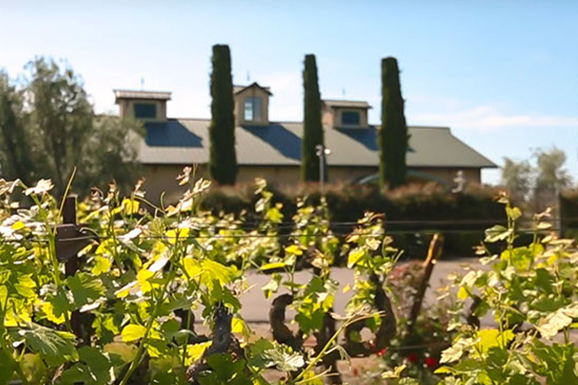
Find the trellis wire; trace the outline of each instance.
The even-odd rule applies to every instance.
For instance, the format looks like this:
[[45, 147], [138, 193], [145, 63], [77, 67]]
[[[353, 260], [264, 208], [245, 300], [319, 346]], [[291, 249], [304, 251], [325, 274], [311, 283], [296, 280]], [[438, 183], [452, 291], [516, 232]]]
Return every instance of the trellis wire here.
[[[304, 237], [313, 238], [323, 238], [332, 236], [337, 237], [345, 237], [353, 234], [352, 232], [340, 233], [329, 232], [325, 233], [310, 234], [306, 233], [280, 234], [235, 234], [227, 235], [221, 234], [178, 237], [179, 241], [192, 240], [221, 239], [238, 239], [249, 238], [253, 239], [268, 238], [276, 238], [283, 239]], [[482, 232], [484, 230], [463, 230], [451, 229], [447, 230], [433, 229], [422, 230], [395, 230], [380, 234], [355, 234], [369, 238], [381, 238], [387, 235], [402, 234], [433, 234], [437, 232], [448, 233], [462, 233], [465, 231], [478, 231]], [[59, 239], [58, 242], [70, 242], [84, 240], [96, 240], [119, 239], [123, 236], [112, 236], [91, 235], [87, 236]], [[515, 232], [519, 234], [524, 234], [545, 233], [559, 231], [559, 229], [553, 227], [546, 230], [520, 229]], [[169, 239], [177, 239], [176, 237], [162, 236], [146, 236], [138, 235], [134, 239], [154, 240]], [[8, 242], [17, 243], [29, 241], [34, 242], [47, 242], [47, 240], [23, 238], [25, 239], [5, 239], [0, 242]]]

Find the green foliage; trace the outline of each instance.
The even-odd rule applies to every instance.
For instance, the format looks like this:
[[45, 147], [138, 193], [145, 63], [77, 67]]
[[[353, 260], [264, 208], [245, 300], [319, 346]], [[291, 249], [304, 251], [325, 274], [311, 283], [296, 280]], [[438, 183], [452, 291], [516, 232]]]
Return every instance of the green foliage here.
[[209, 167], [209, 171], [211, 178], [221, 185], [230, 185], [235, 184], [237, 173], [237, 164], [235, 146], [235, 131], [234, 108], [233, 90], [231, 68], [231, 57], [228, 45], [213, 45], [212, 70], [210, 84], [211, 95], [212, 99], [211, 108], [211, 122], [209, 128], [210, 150]]
[[62, 374], [61, 383], [70, 385], [80, 383], [94, 385], [102, 385], [110, 383], [111, 379], [111, 370], [114, 366], [111, 358], [109, 354], [101, 352], [99, 349], [92, 347], [82, 347], [78, 350], [79, 362], [75, 363], [71, 368], [67, 370]]
[[134, 119], [100, 115], [93, 118], [92, 123], [91, 135], [84, 138], [82, 155], [77, 164], [77, 175], [73, 181], [73, 189], [82, 195], [95, 186], [105, 186], [114, 180], [120, 190], [127, 193], [140, 175], [142, 168], [138, 160], [138, 148], [137, 141], [140, 136], [144, 135], [144, 130], [141, 123]]
[[302, 355], [298, 353], [293, 352], [290, 348], [285, 345], [280, 344], [276, 342], [261, 338], [250, 346], [250, 363], [256, 367], [267, 368], [274, 367], [282, 371], [295, 371], [303, 367], [305, 363]]
[[[364, 215], [366, 211], [381, 213], [387, 213], [388, 220], [414, 220], [418, 221], [439, 220], [481, 219], [496, 221], [502, 219], [503, 209], [493, 200], [497, 190], [486, 188], [471, 188], [461, 194], [448, 194], [447, 191], [430, 186], [408, 186], [393, 192], [380, 193], [373, 187], [354, 185], [339, 185], [337, 186], [326, 186], [324, 192], [313, 186], [298, 188], [275, 188], [269, 187], [274, 194], [273, 202], [282, 204], [282, 213], [285, 218], [291, 218], [297, 211], [297, 203], [300, 197], [307, 196], [311, 204], [317, 204], [324, 195], [327, 202], [327, 208], [333, 221], [350, 222]], [[238, 215], [244, 212], [253, 213], [258, 197], [250, 186], [236, 186], [238, 187], [212, 188], [203, 199], [202, 207], [215, 213], [224, 212]], [[483, 230], [485, 227], [462, 225], [458, 230]]]
[[33, 173], [34, 168], [31, 153], [27, 148], [30, 143], [31, 137], [30, 127], [26, 124], [22, 98], [14, 86], [10, 85], [8, 76], [5, 72], [0, 72], [0, 163], [2, 175], [8, 179], [22, 178], [25, 182], [30, 182], [38, 176]]
[[10, 85], [6, 74], [0, 74], [0, 163], [3, 176], [8, 179], [20, 179], [28, 183], [41, 177], [48, 177], [54, 182], [56, 194], [62, 194], [75, 167], [80, 177], [73, 180], [73, 191], [86, 196], [92, 186], [104, 186], [114, 180], [124, 189], [134, 183], [138, 169], [136, 161], [137, 149], [135, 141], [143, 131], [142, 127], [134, 120], [96, 116], [80, 79], [69, 67], [63, 68], [53, 61], [39, 57], [27, 65], [28, 72], [19, 89]]
[[[286, 373], [277, 385], [316, 384], [334, 371], [337, 360], [352, 356], [383, 355], [385, 367], [379, 378], [402, 384], [428, 383], [533, 384], [575, 383], [578, 352], [571, 338], [578, 321], [578, 253], [572, 241], [559, 239], [549, 233], [548, 213], [535, 215], [531, 243], [519, 246], [518, 232], [522, 213], [503, 196], [498, 201], [505, 206], [506, 223], [489, 228], [479, 252], [489, 253], [482, 260], [486, 267], [457, 276], [445, 295], [457, 294], [456, 302], [427, 309], [416, 325], [416, 335], [404, 335], [404, 303], [411, 302], [411, 290], [419, 281], [412, 272], [398, 274], [394, 268], [402, 253], [384, 233], [384, 216], [366, 213], [341, 245], [332, 230], [329, 203], [323, 198], [312, 206], [307, 199], [298, 200], [290, 229], [284, 228], [283, 208], [262, 179], [257, 181], [255, 210], [259, 218], [257, 227], [247, 229], [247, 216], [204, 212], [200, 203], [210, 183], [192, 180], [188, 169], [179, 179], [189, 189], [177, 204], [150, 212], [143, 209], [143, 193], [138, 186], [128, 198], [121, 198], [117, 189], [79, 205], [79, 220], [94, 238], [80, 253], [78, 272], [64, 277], [63, 262], [58, 260], [54, 223], [60, 222], [58, 201], [49, 194], [53, 183], [44, 180], [29, 188], [22, 181], [0, 183], [0, 384], [17, 379], [26, 384], [128, 384], [134, 382], [160, 384], [270, 384], [263, 375], [272, 368]], [[245, 276], [254, 267], [271, 274], [271, 280], [263, 289], [265, 296], [272, 299], [272, 325], [274, 341], [257, 338], [242, 319], [240, 296], [249, 289]], [[342, 324], [332, 308], [339, 285], [331, 276], [337, 256], [342, 256], [354, 273], [352, 292]], [[209, 337], [196, 333], [191, 311], [213, 330]], [[13, 212], [14, 198], [26, 194], [34, 206]], [[89, 335], [82, 340], [72, 332], [79, 314]], [[284, 325], [287, 307], [294, 309], [297, 334]], [[306, 264], [313, 267], [309, 280], [295, 280], [295, 271]], [[392, 294], [399, 308], [395, 317], [387, 294]], [[373, 341], [365, 340], [363, 328], [374, 334]], [[410, 350], [419, 345], [428, 345], [427, 352]], [[312, 349], [303, 344], [310, 339], [318, 342]], [[478, 326], [485, 317], [491, 317], [492, 323]], [[488, 252], [493, 244], [500, 253]], [[432, 374], [439, 360], [443, 365]]]
[[321, 116], [321, 112], [322, 108], [319, 87], [318, 73], [315, 55], [310, 54], [305, 56], [303, 75], [304, 99], [304, 121], [302, 143], [301, 174], [302, 181], [319, 181], [320, 175], [319, 164], [320, 160], [317, 154], [316, 145], [324, 145], [324, 135]]
[[564, 167], [566, 160], [566, 154], [561, 150], [554, 147], [549, 152], [542, 150], [536, 151], [535, 155], [536, 159], [537, 171], [535, 186], [536, 189], [551, 188], [561, 189], [569, 186], [572, 180], [567, 169]]
[[[534, 237], [529, 245], [516, 247], [518, 221], [523, 215], [518, 208], [511, 206], [506, 196], [502, 196], [499, 201], [505, 205], [508, 226], [494, 226], [486, 232], [485, 242], [479, 249], [481, 255], [488, 251], [487, 244], [504, 243], [504, 249], [498, 254], [488, 253], [481, 261], [487, 268], [469, 271], [466, 275], [456, 277], [454, 282], [461, 310], [454, 312], [455, 319], [450, 326], [457, 334], [451, 347], [443, 352], [441, 362], [446, 364], [436, 372], [444, 377], [442, 383], [447, 384], [463, 383], [502, 384], [561, 384], [578, 382], [578, 377], [575, 369], [578, 362], [578, 355], [570, 336], [578, 318], [578, 291], [575, 284], [578, 280], [578, 268], [574, 256], [576, 252], [573, 242], [545, 233], [550, 226], [546, 220], [549, 213], [534, 215]], [[489, 326], [485, 320], [480, 328], [480, 321], [484, 317], [493, 319]], [[467, 323], [462, 322], [463, 310], [467, 310]], [[467, 305], [466, 301], [473, 301], [473, 305]]]
[[575, 230], [578, 229], [578, 189], [564, 190], [560, 195], [560, 222], [565, 237], [578, 239], [578, 232]]
[[392, 57], [388, 57], [382, 60], [382, 83], [381, 126], [378, 141], [380, 148], [380, 164], [379, 171], [381, 187], [387, 186], [391, 189], [397, 188], [406, 182], [407, 167], [406, 162], [406, 155], [408, 148], [408, 136], [407, 125], [404, 113], [404, 101], [402, 97], [397, 60]]
[[570, 187], [572, 180], [567, 169], [565, 168], [566, 154], [560, 149], [554, 147], [548, 151], [541, 149], [535, 150], [533, 156], [535, 163], [525, 160], [517, 162], [505, 157], [502, 169], [502, 184], [511, 195], [514, 202], [521, 205], [531, 207], [532, 211], [542, 211], [545, 207], [541, 207], [544, 200], [553, 199], [559, 191]]
[[518, 162], [506, 157], [504, 159], [504, 164], [502, 168], [501, 183], [511, 193], [513, 198], [518, 202], [522, 202], [525, 201], [530, 191], [532, 184], [533, 170], [531, 164], [527, 161]]
[[[413, 221], [417, 223], [388, 223], [388, 232], [394, 239], [396, 244], [407, 251], [405, 255], [422, 258], [433, 226], [436, 232], [444, 233], [446, 240], [446, 255], [464, 256], [473, 255], [472, 247], [478, 244], [483, 238], [486, 224], [477, 222], [498, 223], [502, 221], [502, 207], [494, 201], [495, 190], [488, 189], [477, 189], [473, 187], [460, 194], [448, 194], [445, 190], [428, 187], [407, 186], [392, 192], [379, 193], [376, 189], [365, 186], [326, 186], [323, 195], [319, 189], [311, 187], [299, 189], [274, 189], [273, 205], [280, 204], [283, 218], [292, 218], [297, 211], [297, 204], [300, 196], [307, 196], [309, 204], [316, 205], [325, 196], [328, 211], [332, 221], [350, 223], [363, 216], [365, 212], [386, 213], [388, 221]], [[258, 198], [248, 186], [213, 188], [203, 199], [202, 207], [215, 213], [224, 212], [239, 215], [244, 212], [253, 220], [258, 220], [260, 216], [253, 217], [255, 204]], [[468, 221], [452, 225], [451, 221]], [[425, 245], [421, 248], [416, 246], [419, 242]], [[447, 223], [438, 223], [441, 221], [450, 221]]]
[[[97, 196], [78, 205], [79, 220], [90, 236], [90, 243], [79, 253], [78, 268], [74, 275], [64, 276], [64, 262], [59, 260], [55, 224], [61, 222], [59, 202], [49, 193], [55, 187], [45, 179], [30, 188], [21, 181], [12, 182], [0, 181], [0, 367], [0, 384], [16, 379], [26, 384], [128, 384], [133, 382], [160, 384], [270, 384], [263, 377], [264, 371], [274, 369], [287, 373], [285, 379], [275, 384], [319, 384], [325, 374], [316, 374], [314, 370], [343, 349], [336, 338], [349, 323], [348, 318], [341, 328], [326, 328], [338, 285], [330, 276], [336, 255], [349, 252], [349, 246], [342, 250], [330, 228], [329, 214], [325, 201], [314, 207], [301, 200], [292, 219], [294, 224], [286, 241], [281, 241], [282, 205], [277, 203], [263, 180], [257, 180], [255, 211], [261, 216], [257, 229], [246, 230], [246, 217], [227, 214], [214, 215], [200, 209], [200, 202], [210, 183], [203, 180], [193, 181], [188, 168], [178, 179], [189, 188], [178, 204], [150, 212], [143, 209], [144, 194], [137, 185], [130, 197], [122, 198], [114, 185], [106, 195]], [[265, 291], [269, 298], [282, 290], [290, 291], [302, 344], [257, 339], [242, 318], [240, 296], [249, 289], [245, 279], [248, 269], [260, 266], [262, 271], [276, 271]], [[366, 253], [355, 265], [361, 274], [387, 274], [393, 261], [386, 250], [381, 254], [382, 225], [363, 218], [352, 242]], [[360, 279], [355, 298], [371, 307], [377, 287], [366, 288]], [[316, 269], [309, 282], [295, 282], [294, 273], [305, 261]], [[212, 329], [212, 335], [203, 337], [194, 330], [193, 313]], [[21, 194], [27, 195], [34, 205], [15, 214], [11, 209]], [[320, 342], [314, 350], [304, 349], [302, 343], [308, 336]], [[380, 323], [372, 318], [372, 330]], [[361, 310], [356, 307], [354, 316], [359, 316]], [[370, 253], [375, 259], [375, 264], [370, 263]], [[80, 331], [75, 326], [79, 319], [81, 323]]]
[[455, 309], [455, 304], [447, 290], [436, 290], [436, 300], [431, 303], [425, 303], [411, 334], [408, 329], [410, 313], [419, 287], [422, 283], [424, 268], [422, 261], [414, 261], [409, 263], [397, 265], [389, 276], [388, 285], [392, 292], [392, 297], [396, 306], [398, 334], [392, 342], [391, 346], [379, 353], [383, 360], [376, 369], [367, 373], [365, 377], [374, 378], [397, 378], [401, 376], [416, 379], [421, 385], [436, 384], [441, 378], [433, 373], [438, 368], [442, 350], [450, 346], [455, 333], [447, 330], [452, 318], [451, 314]]
[[212, 371], [204, 374], [199, 379], [199, 383], [202, 385], [251, 385], [252, 383], [245, 371], [246, 362], [242, 359], [234, 361], [230, 355], [226, 354], [216, 354], [208, 357], [207, 361]]
[[71, 333], [58, 331], [38, 325], [31, 324], [29, 328], [20, 329], [16, 338], [22, 338], [27, 347], [32, 351], [39, 354], [46, 363], [51, 366], [57, 366], [70, 360], [74, 360], [79, 357], [74, 345], [75, 336]]

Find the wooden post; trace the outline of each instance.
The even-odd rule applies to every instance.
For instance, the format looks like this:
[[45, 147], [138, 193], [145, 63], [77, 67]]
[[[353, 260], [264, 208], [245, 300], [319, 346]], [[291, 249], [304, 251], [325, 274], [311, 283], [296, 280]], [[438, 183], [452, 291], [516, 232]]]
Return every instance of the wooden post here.
[[[77, 199], [76, 196], [70, 195], [65, 198], [65, 200], [62, 213], [63, 217], [63, 223], [66, 225], [73, 225], [74, 230], [78, 230], [76, 228], [77, 223], [76, 208]], [[78, 268], [78, 257], [77, 253], [73, 253], [65, 262], [65, 272], [66, 276], [73, 276], [77, 272]]]
[[[56, 245], [57, 259], [65, 262], [65, 274], [67, 277], [75, 275], [78, 270], [78, 252], [88, 244], [88, 239], [83, 237], [84, 234], [80, 231], [77, 222], [76, 210], [77, 196], [71, 195], [64, 198], [63, 211], [62, 210], [63, 220], [63, 224], [56, 227]], [[83, 316], [78, 310], [71, 313], [71, 324], [72, 330], [82, 345], [89, 343], [88, 339], [88, 335], [83, 329]]]
[[441, 256], [443, 248], [443, 237], [439, 234], [434, 234], [429, 247], [427, 257], [423, 265], [424, 273], [413, 303], [409, 317], [408, 328], [408, 335], [412, 334], [424, 300], [425, 293], [429, 284], [429, 281], [436, 263]]

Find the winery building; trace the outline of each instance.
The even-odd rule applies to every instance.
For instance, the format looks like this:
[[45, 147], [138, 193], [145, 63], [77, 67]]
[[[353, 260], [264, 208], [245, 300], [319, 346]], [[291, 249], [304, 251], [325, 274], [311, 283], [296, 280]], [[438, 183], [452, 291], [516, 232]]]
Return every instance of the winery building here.
[[[144, 121], [146, 136], [140, 141], [139, 160], [145, 166], [146, 189], [150, 197], [158, 197], [162, 191], [168, 191], [167, 199], [173, 199], [179, 193], [175, 180], [185, 166], [197, 165], [200, 175], [206, 175], [209, 152], [209, 119], [172, 119], [167, 117], [167, 104], [171, 98], [170, 92], [115, 90], [115, 97], [122, 116], [131, 116]], [[234, 86], [236, 132], [236, 151], [239, 168], [238, 183], [252, 183], [256, 177], [266, 178], [269, 182], [280, 185], [298, 184], [300, 173], [302, 122], [284, 122], [271, 120], [269, 116], [269, 101], [272, 96], [270, 88], [254, 83], [247, 86]], [[378, 171], [379, 151], [377, 140], [378, 127], [368, 123], [368, 111], [371, 107], [366, 101], [323, 100], [322, 120], [324, 127], [325, 145], [331, 152], [327, 159], [328, 183], [357, 183], [371, 180]], [[448, 127], [409, 126], [410, 141], [407, 156], [409, 181], [424, 183], [433, 181], [450, 187], [459, 169], [468, 181], [480, 183], [482, 168], [497, 168], [494, 163], [454, 136]]]

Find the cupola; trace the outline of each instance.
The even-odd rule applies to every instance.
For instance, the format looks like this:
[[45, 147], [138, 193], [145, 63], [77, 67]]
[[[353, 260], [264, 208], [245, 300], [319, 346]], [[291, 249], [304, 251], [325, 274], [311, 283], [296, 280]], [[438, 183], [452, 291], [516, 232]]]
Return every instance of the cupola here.
[[268, 113], [269, 97], [272, 96], [269, 87], [263, 87], [255, 82], [248, 86], [234, 86], [233, 90], [235, 103], [235, 119], [237, 125], [269, 125], [269, 120]]
[[322, 100], [322, 120], [324, 127], [337, 128], [368, 128], [368, 110], [372, 107], [365, 101], [332, 100]]
[[167, 101], [171, 99], [171, 92], [146, 91], [124, 90], [114, 90], [115, 97], [115, 101], [119, 106], [121, 117], [131, 117], [146, 121], [165, 121], [167, 118]]

